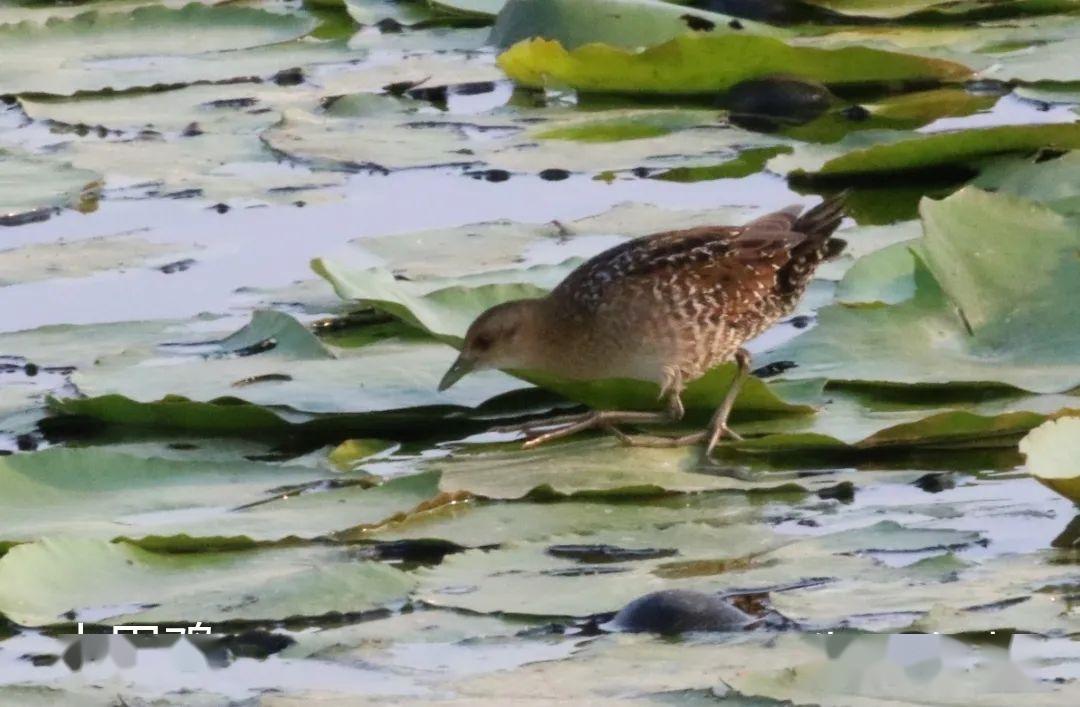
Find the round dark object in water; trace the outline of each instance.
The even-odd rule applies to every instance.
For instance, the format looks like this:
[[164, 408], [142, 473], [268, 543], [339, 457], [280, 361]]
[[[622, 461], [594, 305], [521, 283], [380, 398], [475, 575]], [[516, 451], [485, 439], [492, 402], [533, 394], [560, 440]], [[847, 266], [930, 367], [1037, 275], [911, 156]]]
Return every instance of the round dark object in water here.
[[631, 632], [646, 632], [670, 635], [696, 631], [728, 631], [739, 630], [753, 620], [751, 616], [729, 604], [718, 595], [689, 590], [674, 589], [658, 591], [635, 599], [619, 611], [611, 623], [620, 630]]
[[834, 98], [825, 85], [800, 79], [784, 77], [771, 77], [741, 82], [730, 89], [721, 101], [734, 115], [774, 118], [780, 121], [798, 124], [808, 122], [825, 112], [833, 102]]

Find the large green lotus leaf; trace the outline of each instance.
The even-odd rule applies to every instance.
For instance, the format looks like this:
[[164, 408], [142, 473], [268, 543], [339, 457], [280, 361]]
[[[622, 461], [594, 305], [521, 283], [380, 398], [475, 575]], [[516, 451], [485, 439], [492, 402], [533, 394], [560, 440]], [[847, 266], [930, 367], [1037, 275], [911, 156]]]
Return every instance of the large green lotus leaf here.
[[[417, 595], [427, 603], [479, 612], [530, 615], [578, 616], [617, 610], [634, 598], [659, 589], [690, 588], [708, 591], [795, 582], [812, 577], [838, 577], [850, 592], [856, 584], [891, 585], [895, 590], [908, 582], [904, 572], [886, 568], [874, 571], [874, 564], [860, 556], [868, 552], [911, 553], [946, 547], [967, 547], [981, 540], [978, 533], [944, 528], [926, 528], [885, 522], [870, 526], [806, 539], [778, 535], [762, 525], [683, 523], [662, 528], [602, 530], [585, 535], [555, 536], [542, 543], [518, 543], [492, 551], [476, 550], [447, 557], [440, 566], [420, 571]], [[631, 549], [676, 548], [678, 556], [609, 563], [591, 564], [552, 555], [548, 546], [603, 544]], [[799, 621], [824, 623], [829, 609], [846, 618], [853, 613], [843, 601], [826, 608], [814, 601], [814, 610], [796, 614]], [[916, 579], [930, 587], [942, 577], [931, 575]], [[822, 590], [807, 589], [791, 593], [800, 596]]]
[[348, 14], [356, 23], [364, 25], [373, 25], [382, 20], [392, 20], [405, 25], [421, 22], [432, 18], [431, 9], [424, 0], [342, 0]]
[[465, 546], [482, 546], [497, 543], [540, 541], [552, 535], [588, 535], [595, 532], [625, 529], [660, 528], [677, 523], [702, 521], [720, 524], [749, 521], [757, 517], [749, 495], [719, 492], [670, 495], [650, 499], [638, 497], [621, 503], [617, 495], [608, 498], [578, 499], [556, 503], [515, 501], [510, 503], [479, 501], [444, 505], [431, 512], [412, 514], [401, 520], [372, 529], [360, 528], [336, 535], [340, 539], [370, 539], [386, 540], [439, 538]]
[[53, 421], [61, 434], [70, 432], [72, 421], [78, 430], [88, 423], [91, 430], [107, 427], [117, 432], [132, 434], [163, 431], [191, 435], [240, 437], [258, 440], [334, 444], [352, 436], [391, 439], [429, 439], [436, 428], [441, 434], [462, 436], [483, 431], [502, 413], [517, 414], [515, 410], [475, 410], [452, 405], [361, 413], [310, 414], [276, 406], [271, 408], [246, 402], [235, 397], [227, 397], [204, 402], [173, 396], [150, 402], [135, 401], [120, 395], [105, 395], [91, 398], [47, 398], [49, 409], [62, 417], [54, 421], [47, 419], [41, 422], [42, 428], [53, 429]]
[[[1012, 51], [993, 54], [996, 63], [986, 72], [990, 77], [1001, 80], [1030, 82], [1049, 81], [1067, 82], [1076, 80], [1079, 64], [1077, 57], [1080, 52], [1080, 40], [1074, 36], [1060, 41], [1031, 42], [1032, 46], [1019, 48]], [[1072, 30], [1076, 33], [1077, 23], [1072, 23]]]
[[397, 279], [387, 271], [379, 268], [353, 268], [346, 262], [328, 258], [320, 258], [313, 261], [312, 268], [332, 284], [340, 297], [375, 307], [446, 342], [460, 343], [473, 319], [490, 307], [509, 300], [541, 296], [562, 280], [579, 261], [573, 260], [557, 265], [487, 272], [458, 278], [411, 282]]
[[572, 116], [539, 124], [516, 138], [500, 142], [483, 143], [478, 153], [489, 166], [520, 172], [534, 172], [554, 168], [588, 173], [649, 168], [705, 167], [736, 158], [744, 151], [762, 147], [787, 146], [788, 140], [742, 129], [720, 120], [720, 114], [706, 111], [662, 111], [623, 109], [615, 116], [612, 111], [604, 118], [579, 119]]
[[995, 382], [1043, 393], [1066, 391], [1080, 384], [1075, 300], [1080, 279], [1075, 258], [1080, 231], [1070, 219], [1036, 203], [1006, 195], [994, 195], [968, 188], [941, 202], [923, 202], [925, 236], [915, 272], [915, 295], [898, 305], [861, 307], [833, 306], [819, 311], [819, 326], [767, 355], [767, 360], [793, 360], [799, 365], [784, 376], [907, 383]]
[[912, 250], [918, 241], [914, 239], [893, 244], [856, 260], [846, 272], [838, 284], [836, 292], [836, 301], [845, 304], [866, 304], [873, 303], [896, 304], [911, 299], [915, 293], [915, 275], [916, 257]]
[[[405, 116], [350, 118], [335, 118], [299, 111], [287, 111], [281, 123], [263, 133], [263, 140], [274, 150], [298, 159], [317, 168], [345, 170], [374, 169], [388, 170], [423, 167], [471, 165], [479, 161], [467, 148], [468, 142], [460, 123], [440, 122], [434, 119], [413, 126]], [[413, 116], [412, 123], [420, 122], [421, 116]]]
[[508, 0], [496, 20], [491, 37], [492, 43], [499, 47], [508, 47], [520, 41], [537, 37], [557, 41], [570, 50], [591, 43], [600, 43], [632, 49], [659, 44], [690, 32], [696, 35], [732, 34], [741, 30], [760, 35], [784, 36], [788, 32], [762, 23], [739, 19], [742, 28], [731, 28], [732, 16], [655, 0]]
[[1043, 148], [1068, 149], [1080, 146], [1080, 123], [1069, 124], [1013, 125], [967, 129], [912, 137], [903, 133], [862, 133], [828, 148], [813, 148], [797, 151], [792, 155], [781, 155], [770, 161], [770, 168], [786, 173], [792, 178], [852, 179], [868, 175], [896, 172], [929, 170], [952, 166], [964, 166], [989, 156], [1013, 153], [1031, 153]]
[[[378, 257], [385, 268], [414, 280], [463, 276], [512, 268], [521, 264], [532, 265], [538, 261], [565, 260], [567, 250], [579, 250], [584, 255], [615, 244], [614, 238], [622, 239], [670, 230], [709, 225], [741, 223], [750, 220], [753, 214], [742, 208], [725, 207], [696, 210], [674, 210], [648, 204], [625, 202], [599, 214], [571, 221], [550, 222], [539, 224], [503, 220], [404, 234], [364, 237], [352, 240], [351, 244]], [[870, 239], [858, 238], [863, 244]]]
[[[594, 408], [616, 410], [661, 410], [663, 405], [657, 383], [628, 379], [569, 380], [539, 372], [514, 371], [515, 375], [546, 389]], [[820, 389], [795, 390], [772, 386], [753, 376], [745, 382], [737, 396], [732, 422], [789, 415], [801, 415], [813, 412], [813, 408], [803, 403], [816, 402]], [[723, 399], [736, 374], [736, 364], [729, 363], [715, 367], [703, 376], [688, 384], [682, 394], [682, 400], [689, 420], [702, 421], [707, 419]]]
[[44, 96], [18, 97], [19, 105], [29, 118], [68, 126], [85, 125], [127, 131], [152, 130], [165, 133], [180, 132], [195, 124], [203, 132], [256, 132], [269, 127], [281, 119], [280, 110], [291, 105], [313, 106], [318, 102], [314, 91], [300, 90], [295, 86], [278, 86], [272, 83], [235, 83], [231, 84], [200, 84], [167, 91], [83, 95], [71, 97]]
[[0, 226], [13, 225], [42, 219], [63, 208], [70, 207], [88, 211], [95, 208], [102, 177], [98, 172], [77, 168], [61, 160], [49, 159], [0, 150]]
[[[279, 466], [242, 461], [195, 462], [138, 457], [95, 449], [57, 449], [0, 458], [0, 506], [5, 518], [2, 541], [26, 541], [48, 536], [63, 535], [100, 539], [160, 537], [159, 545], [202, 549], [216, 537], [243, 537], [256, 541], [273, 541], [288, 537], [313, 538], [352, 526], [377, 524], [438, 494], [438, 476], [431, 474], [401, 478], [373, 488], [358, 483], [364, 479], [356, 476], [334, 477], [354, 483], [336, 488], [318, 488], [328, 474], [322, 470], [298, 466]], [[293, 487], [306, 490], [292, 494], [281, 490]]]
[[454, 456], [429, 462], [424, 467], [442, 472], [440, 487], [447, 491], [468, 491], [487, 498], [512, 500], [526, 497], [627, 498], [660, 496], [673, 492], [686, 493], [711, 490], [756, 491], [783, 489], [803, 491], [835, 483], [835, 479], [772, 479], [765, 475], [758, 481], [745, 481], [715, 472], [716, 468], [703, 464], [699, 448], [663, 449], [625, 446], [609, 436], [550, 445], [527, 451], [504, 446], [493, 449], [459, 450]]
[[1080, 428], [1080, 417], [1066, 417], [1048, 422], [1035, 429], [1020, 442], [1020, 450], [1026, 457], [1028, 472], [1045, 485], [1075, 502], [1080, 502], [1080, 470], [1075, 452]]
[[91, 238], [84, 240], [34, 244], [8, 250], [0, 250], [0, 287], [52, 279], [84, 277], [102, 271], [147, 267], [154, 262], [167, 262], [166, 258], [185, 252], [175, 245], [153, 242], [136, 235], [121, 234]]
[[78, 15], [84, 14], [90, 9], [95, 9], [94, 5], [111, 12], [129, 11], [148, 6], [164, 6], [171, 9], [178, 9], [195, 2], [205, 5], [223, 4], [235, 0], [87, 0], [74, 3], [67, 3], [50, 0], [9, 0], [0, 7], [0, 24], [13, 24], [25, 21], [42, 24], [54, 19], [70, 19]]
[[122, 543], [60, 537], [17, 546], [0, 559], [0, 612], [22, 625], [39, 626], [62, 623], [66, 612], [75, 608], [78, 620], [104, 621], [115, 624], [203, 621], [205, 625], [228, 620], [271, 620], [297, 616], [315, 616], [333, 612], [357, 612], [370, 610], [404, 598], [415, 583], [408, 574], [382, 563], [357, 561], [346, 548], [307, 547], [214, 553], [160, 554]]
[[93, 397], [120, 395], [140, 402], [152, 402], [174, 394], [205, 403], [228, 395], [261, 406], [277, 406], [309, 413], [368, 413], [426, 406], [460, 406], [473, 407], [500, 394], [526, 387], [521, 382], [496, 371], [479, 373], [443, 394], [437, 391], [438, 382], [457, 355], [451, 347], [431, 342], [397, 342], [391, 340], [352, 350], [343, 350], [338, 358], [290, 360], [263, 355], [184, 362], [173, 359], [153, 359], [131, 365], [119, 361], [76, 372], [71, 379], [83, 394]]
[[[542, 543], [522, 543], [491, 551], [475, 550], [446, 557], [439, 566], [418, 571], [417, 596], [427, 603], [484, 613], [543, 616], [581, 616], [617, 610], [640, 595], [666, 588], [708, 588], [717, 581], [712, 575], [664, 578], [663, 567], [672, 561], [709, 560], [720, 566], [726, 561], [735, 564], [748, 557], [765, 553], [786, 541], [762, 525], [714, 526], [702, 523], [681, 523], [662, 528], [624, 529], [553, 537]], [[576, 545], [605, 544], [631, 549], [677, 548], [678, 558], [665, 557], [593, 566], [570, 558], [554, 556], [546, 551], [550, 545]]]
[[718, 93], [742, 81], [780, 73], [834, 85], [882, 81], [923, 80], [958, 80], [970, 74], [969, 68], [953, 62], [867, 48], [851, 47], [833, 50], [793, 46], [771, 37], [738, 33], [722, 36], [682, 36], [637, 53], [601, 44], [586, 45], [569, 52], [558, 42], [540, 39], [520, 42], [499, 56], [499, 64], [515, 82], [528, 86], [565, 85], [583, 92], [611, 92], [677, 94]]
[[[27, 22], [0, 26], [0, 52], [7, 58], [4, 77], [0, 81], [0, 92], [11, 93], [34, 91], [69, 93], [79, 90], [94, 90], [110, 86], [116, 88], [131, 86], [122, 75], [111, 78], [112, 65], [122, 66], [125, 61], [135, 57], [160, 56], [183, 56], [244, 49], [288, 41], [308, 33], [315, 25], [313, 18], [242, 7], [212, 7], [193, 3], [179, 10], [156, 6], [138, 8], [130, 12], [93, 11], [68, 19], [52, 20], [43, 25]], [[166, 82], [167, 74], [151, 84]]]
[[1014, 95], [1026, 100], [1054, 104], [1075, 104], [1080, 103], [1080, 82], [1051, 82], [1047, 81], [1018, 86], [1013, 91]]
[[344, 183], [344, 176], [326, 172], [318, 173], [281, 162], [255, 133], [206, 133], [195, 136], [164, 140], [134, 138], [117, 140], [77, 139], [62, 144], [57, 151], [58, 157], [69, 160], [75, 165], [98, 170], [109, 175], [109, 186], [139, 185], [149, 196], [197, 196], [210, 201], [253, 200], [263, 203], [294, 203], [298, 198], [313, 203], [341, 198], [338, 190]]
[[[482, 165], [514, 171], [536, 173], [549, 169], [589, 172], [712, 164], [737, 156], [740, 150], [760, 146], [773, 146], [787, 141], [734, 127], [717, 121], [718, 113], [707, 111], [663, 111], [628, 108], [608, 111], [604, 119], [582, 118], [574, 109], [537, 111], [504, 106], [480, 115], [457, 116], [435, 113], [419, 104], [383, 96], [363, 94], [340, 99], [322, 113], [288, 110], [282, 123], [263, 132], [263, 139], [272, 149], [319, 169], [344, 170], [393, 170], [421, 167]], [[613, 131], [628, 137], [617, 141], [595, 139], [610, 136]]]
[[1077, 7], [1075, 0], [1007, 0], [991, 3], [967, 0], [900, 0], [893, 2], [878, 0], [803, 0], [809, 4], [818, 5], [845, 15], [891, 19], [900, 18], [913, 22], [963, 22], [1075, 11]]
[[507, 0], [428, 0], [429, 4], [441, 10], [458, 15], [470, 17], [496, 17], [506, 4]]
[[[923, 615], [916, 625], [923, 631], [949, 631], [978, 630], [990, 623], [994, 629], [1015, 628], [1020, 631], [1044, 633], [1074, 630], [1080, 622], [1067, 610], [1058, 594], [1062, 586], [1068, 586], [1068, 572], [1054, 563], [1047, 553], [1034, 552], [1021, 555], [1007, 555], [983, 561], [955, 574], [953, 581], [942, 583], [939, 578], [914, 577], [904, 568], [881, 572], [879, 581], [863, 581], [858, 577], [845, 577], [844, 581], [828, 584], [809, 591], [773, 594], [774, 607], [783, 614], [796, 620], [812, 618], [832, 626], [852, 615], [867, 614], [892, 615], [891, 630], [902, 630], [903, 616]], [[1057, 610], [1050, 612], [1035, 612], [1024, 618], [1034, 623], [1006, 624], [1010, 617], [995, 617], [1003, 607], [994, 610], [994, 605], [1006, 599], [1028, 599], [1037, 593], [1047, 593], [1056, 598]], [[939, 627], [935, 621], [935, 613], [949, 622]]]
[[147, 351], [162, 343], [191, 340], [229, 334], [228, 324], [221, 324], [215, 316], [204, 315], [188, 321], [173, 320], [139, 321], [84, 325], [54, 325], [0, 334], [0, 355], [23, 357], [39, 366], [80, 368], [92, 366], [98, 358], [118, 356], [127, 351], [138, 350]]
[[565, 658], [576, 650], [576, 642], [564, 640], [562, 636], [521, 636], [518, 632], [532, 627], [536, 622], [464, 614], [458, 612], [429, 609], [396, 614], [385, 618], [299, 634], [295, 643], [279, 653], [279, 657], [288, 659], [309, 658], [341, 664], [357, 664], [389, 671], [406, 671], [411, 675], [446, 679], [462, 673], [491, 672], [510, 669], [529, 662]]
[[1028, 158], [998, 159], [984, 167], [972, 184], [984, 190], [1006, 192], [1040, 202], [1058, 211], [1068, 214], [1080, 214], [1080, 151], [1074, 150], [1054, 159]]

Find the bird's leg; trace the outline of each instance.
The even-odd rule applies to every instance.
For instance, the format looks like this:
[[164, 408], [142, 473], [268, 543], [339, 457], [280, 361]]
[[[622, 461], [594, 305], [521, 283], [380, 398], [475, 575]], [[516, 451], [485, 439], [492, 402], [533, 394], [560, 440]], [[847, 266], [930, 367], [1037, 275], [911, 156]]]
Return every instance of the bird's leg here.
[[709, 431], [706, 447], [706, 457], [710, 456], [720, 439], [725, 435], [735, 440], [739, 440], [743, 438], [728, 427], [727, 421], [738, 395], [750, 372], [750, 354], [744, 349], [740, 348], [735, 355], [738, 370], [721, 404], [714, 414], [710, 422]]
[[684, 416], [684, 407], [681, 401], [681, 394], [683, 386], [681, 370], [673, 367], [664, 369], [664, 376], [661, 387], [660, 399], [668, 398], [665, 412], [659, 413], [628, 411], [598, 411], [581, 415], [543, 421], [544, 426], [565, 423], [562, 427], [528, 438], [522, 446], [531, 448], [552, 440], [572, 435], [585, 430], [599, 428], [609, 430], [622, 439], [627, 439], [627, 436], [620, 432], [614, 425], [629, 423], [647, 424], [679, 421]]

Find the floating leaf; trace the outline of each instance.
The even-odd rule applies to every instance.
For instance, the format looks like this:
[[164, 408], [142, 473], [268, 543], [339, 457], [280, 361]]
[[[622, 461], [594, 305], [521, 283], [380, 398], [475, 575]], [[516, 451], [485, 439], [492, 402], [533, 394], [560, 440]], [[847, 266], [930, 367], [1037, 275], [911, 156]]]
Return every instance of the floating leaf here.
[[0, 226], [21, 224], [45, 219], [62, 208], [71, 207], [87, 210], [93, 210], [101, 184], [101, 175], [93, 171], [75, 168], [68, 164], [0, 150]]
[[316, 616], [332, 612], [363, 612], [403, 599], [414, 585], [409, 575], [382, 563], [356, 561], [345, 548], [302, 548], [190, 554], [159, 554], [121, 543], [59, 537], [18, 546], [0, 558], [0, 612], [20, 625], [41, 626], [67, 622], [64, 614], [74, 608], [79, 620], [104, 621], [114, 624], [203, 621], [205, 625], [231, 620], [274, 620], [297, 616]]
[[1020, 451], [1026, 456], [1028, 472], [1046, 486], [1075, 502], [1080, 503], [1080, 470], [1075, 452], [1075, 446], [1080, 437], [1080, 417], [1063, 417], [1057, 420], [1049, 421], [1033, 430], [1020, 442]]
[[213, 538], [242, 538], [252, 541], [276, 541], [288, 537], [313, 538], [356, 525], [376, 525], [438, 494], [438, 475], [407, 477], [371, 488], [361, 475], [338, 479], [340, 488], [328, 487], [325, 471], [297, 466], [277, 466], [243, 461], [207, 462], [146, 459], [94, 449], [51, 449], [0, 459], [1, 508], [7, 521], [0, 536], [4, 540], [26, 541], [59, 534], [108, 540], [122, 537], [138, 539], [156, 535], [158, 545], [168, 544], [172, 549], [203, 550], [214, 545]]
[[867, 48], [852, 47], [830, 50], [789, 45], [771, 37], [742, 34], [709, 37], [683, 36], [637, 53], [601, 44], [586, 45], [569, 52], [557, 42], [541, 39], [520, 42], [499, 56], [499, 64], [515, 82], [528, 86], [539, 87], [562, 84], [584, 93], [595, 92], [682, 94], [717, 93], [743, 81], [780, 73], [833, 85], [886, 81], [955, 80], [965, 78], [970, 72], [966, 67], [951, 62]]
[[90, 11], [70, 19], [57, 19], [42, 25], [28, 21], [0, 26], [0, 53], [7, 57], [5, 75], [0, 81], [0, 94], [47, 90], [59, 94], [70, 94], [80, 90], [99, 90], [107, 87], [120, 88], [169, 82], [168, 69], [139, 67], [133, 74], [143, 74], [134, 82], [123, 74], [123, 60], [135, 57], [157, 56], [176, 57], [222, 51], [232, 51], [283, 42], [307, 34], [316, 24], [312, 18], [296, 14], [280, 14], [247, 7], [213, 7], [192, 3], [178, 10], [155, 6], [137, 8], [129, 12]]
[[924, 201], [922, 207], [926, 233], [915, 270], [915, 295], [909, 300], [896, 305], [871, 307], [830, 306], [819, 311], [819, 326], [767, 355], [766, 360], [793, 360], [799, 365], [785, 377], [826, 377], [838, 380], [889, 381], [900, 383], [997, 382], [1036, 392], [1061, 392], [1080, 385], [1080, 366], [1075, 303], [1080, 276], [1075, 253], [1080, 241], [1080, 229], [1065, 216], [1032, 202], [1007, 195], [994, 195], [968, 188], [940, 202]]
[[1012, 125], [961, 130], [911, 137], [902, 133], [870, 135], [860, 138], [860, 142], [876, 139], [885, 139], [883, 143], [844, 151], [844, 142], [839, 143], [834, 151], [812, 151], [774, 158], [769, 167], [788, 173], [792, 179], [841, 179], [848, 180], [893, 172], [938, 170], [950, 166], [969, 167], [980, 158], [1011, 153], [1031, 153], [1043, 148], [1068, 149], [1080, 146], [1080, 124]]

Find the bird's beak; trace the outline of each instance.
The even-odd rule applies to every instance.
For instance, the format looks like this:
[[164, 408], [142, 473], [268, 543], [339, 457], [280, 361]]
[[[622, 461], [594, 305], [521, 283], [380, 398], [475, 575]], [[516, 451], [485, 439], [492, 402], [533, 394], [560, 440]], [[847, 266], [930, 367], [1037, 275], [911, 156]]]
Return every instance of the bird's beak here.
[[440, 392], [449, 388], [459, 380], [474, 369], [475, 365], [475, 361], [465, 357], [465, 354], [460, 354], [440, 381], [438, 388]]

